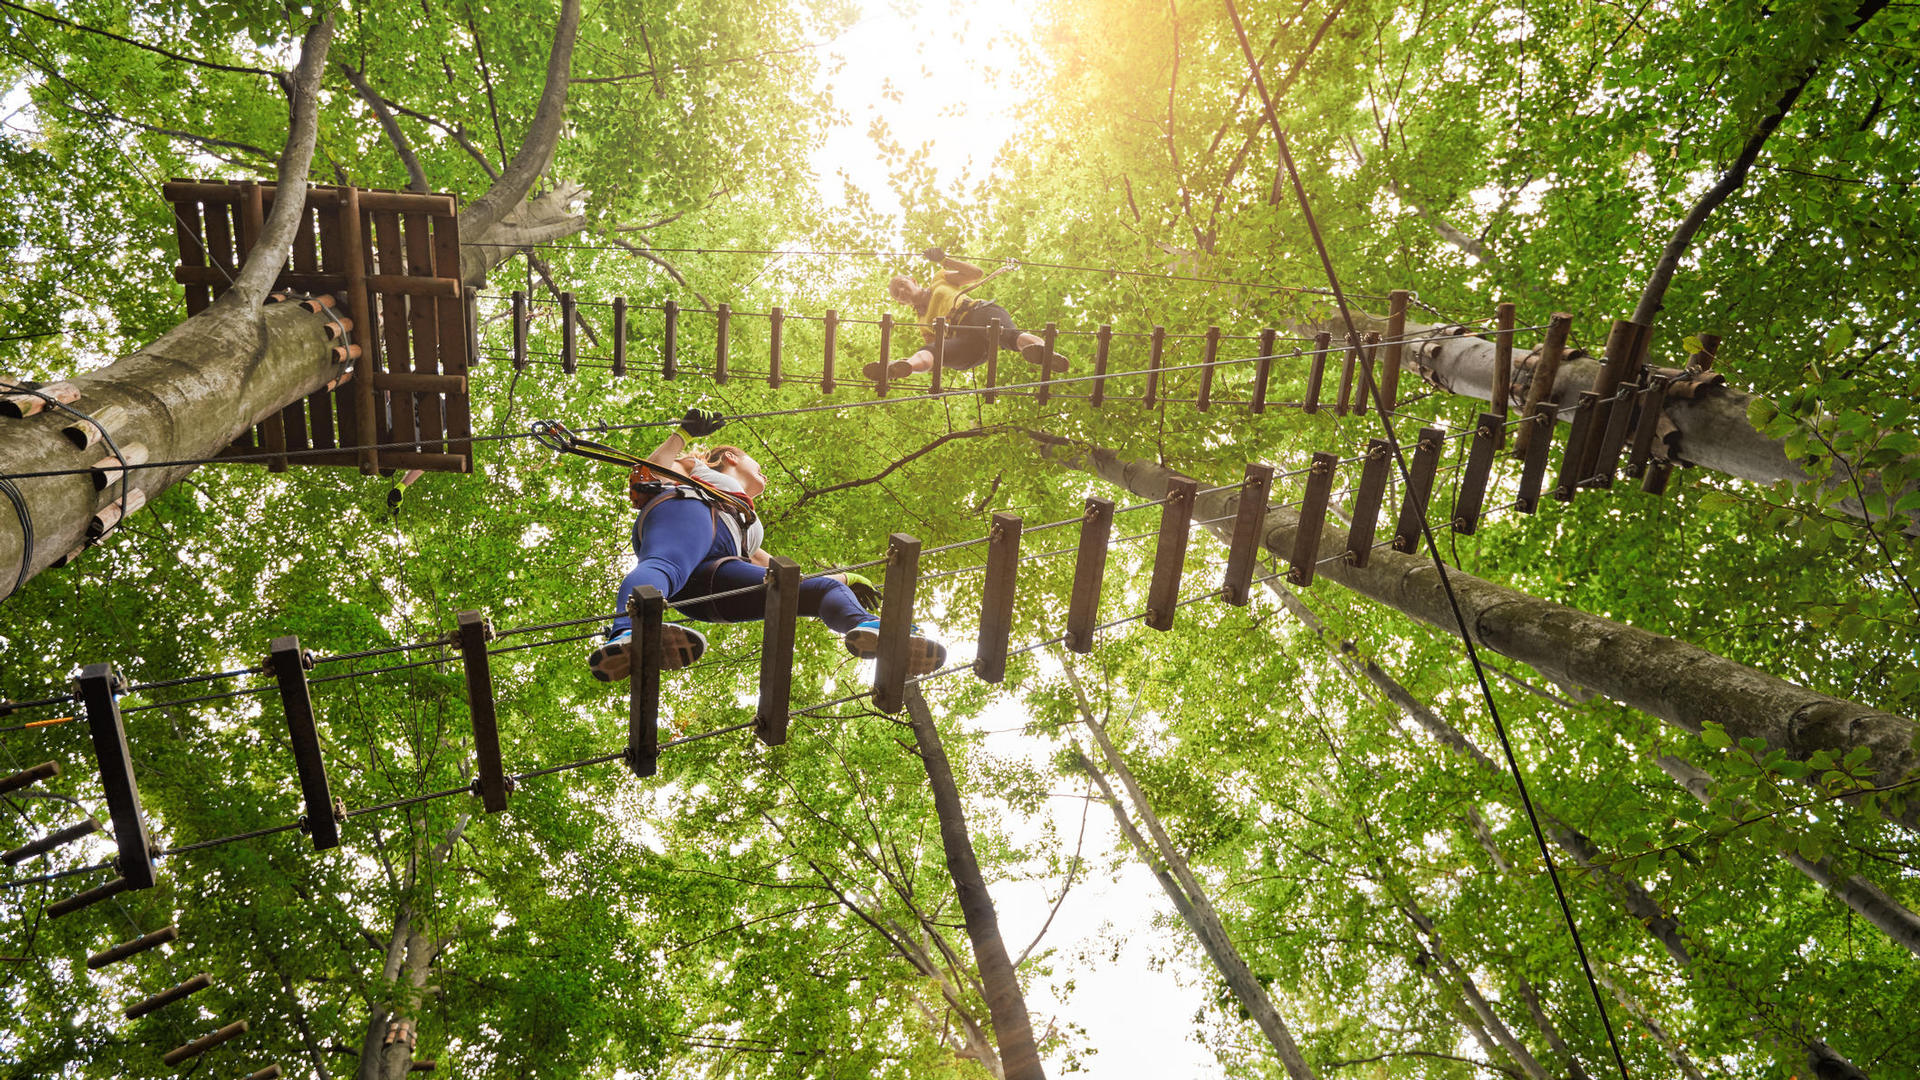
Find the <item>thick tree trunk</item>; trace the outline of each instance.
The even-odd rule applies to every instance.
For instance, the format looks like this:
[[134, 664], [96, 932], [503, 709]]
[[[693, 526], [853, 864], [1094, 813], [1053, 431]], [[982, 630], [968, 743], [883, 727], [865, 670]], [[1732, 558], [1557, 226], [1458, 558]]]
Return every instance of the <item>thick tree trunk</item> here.
[[1045, 1075], [1031, 1027], [1031, 1021], [1014, 967], [1000, 933], [994, 906], [974, 854], [957, 786], [930, 709], [916, 684], [909, 684], [904, 700], [935, 803], [944, 851], [982, 981], [1006, 1080], [1044, 1080]]
[[1660, 1046], [1683, 1080], [1707, 1080], [1685, 1051], [1669, 1034], [1655, 1017], [1644, 1008], [1636, 998], [1622, 988], [1603, 971], [1596, 970], [1595, 977], [1633, 1017], [1641, 1024]]
[[1451, 976], [1453, 986], [1461, 995], [1478, 1020], [1480, 1025], [1530, 1080], [1549, 1080], [1547, 1072], [1527, 1048], [1512, 1033], [1504, 1021], [1494, 1010], [1471, 977], [1454, 959], [1440, 940], [1435, 926], [1409, 895], [1403, 902], [1403, 913], [1427, 939], [1433, 960]]
[[[1885, 934], [1897, 945], [1920, 958], [1920, 917], [1871, 882], [1858, 876], [1836, 872], [1827, 859], [1808, 860], [1793, 852], [1781, 852], [1786, 861]], [[1662, 756], [1657, 759], [1659, 767], [1704, 805], [1710, 802], [1711, 777], [1687, 761], [1670, 756]]]
[[[1680, 641], [1531, 596], [1453, 569], [1448, 576], [1469, 632], [1480, 647], [1528, 664], [1550, 677], [1585, 686], [1693, 734], [1716, 722], [1735, 738], [1755, 737], [1801, 761], [1822, 748], [1840, 756], [1857, 746], [1871, 749], [1876, 783], [1888, 787], [1909, 777], [1920, 763], [1912, 720], [1812, 691]], [[1318, 575], [1451, 635], [1459, 629], [1432, 562], [1426, 556], [1375, 550], [1366, 568], [1355, 568], [1338, 559], [1320, 564]], [[1153, 462], [1128, 460], [1100, 447], [1075, 456], [1053, 443], [1053, 458], [1149, 498], [1160, 498], [1174, 472]], [[1262, 531], [1262, 546], [1275, 557], [1290, 558], [1298, 523], [1296, 513], [1278, 508], [1269, 513]], [[1239, 500], [1233, 490], [1201, 495], [1195, 517], [1218, 521], [1210, 527], [1225, 542]], [[1322, 552], [1341, 550], [1347, 542], [1343, 532], [1328, 526], [1321, 539]], [[1903, 808], [1897, 820], [1920, 829], [1920, 812]]]
[[1537, 1027], [1552, 1049], [1566, 1065], [1567, 1080], [1590, 1080], [1590, 1076], [1579, 1063], [1553, 1021], [1546, 1011], [1535, 987], [1523, 976], [1516, 975], [1518, 991]]

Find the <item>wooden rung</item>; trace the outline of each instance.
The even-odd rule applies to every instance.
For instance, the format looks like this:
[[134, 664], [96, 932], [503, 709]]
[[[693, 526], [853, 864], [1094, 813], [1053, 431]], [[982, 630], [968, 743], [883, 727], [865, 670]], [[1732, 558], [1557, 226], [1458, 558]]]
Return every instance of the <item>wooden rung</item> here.
[[47, 904], [46, 913], [49, 918], [58, 918], [80, 910], [129, 890], [132, 886], [126, 877], [122, 876], [110, 880], [92, 889]]
[[178, 929], [176, 925], [170, 925], [151, 933], [91, 955], [86, 962], [87, 968], [96, 970], [178, 939]]
[[1052, 360], [1054, 354], [1057, 336], [1057, 325], [1053, 322], [1049, 322], [1044, 325], [1042, 335], [1044, 350], [1040, 381], [1036, 401], [1043, 406], [1048, 403], [1054, 366]]
[[997, 511], [993, 514], [988, 540], [988, 554], [983, 589], [974, 673], [983, 681], [998, 683], [1004, 679], [1012, 623], [1023, 523], [1020, 515]]
[[722, 302], [716, 306], [717, 321], [715, 363], [713, 379], [716, 384], [726, 384], [728, 377], [730, 324], [731, 309], [729, 304]]
[[84, 666], [78, 682], [119, 852], [118, 867], [128, 889], [152, 888], [154, 877], [150, 844], [130, 754], [114, 690], [116, 675], [111, 664], [99, 663]]
[[1378, 332], [1369, 332], [1366, 336], [1360, 359], [1356, 388], [1356, 400], [1354, 404], [1354, 412], [1360, 415], [1367, 415], [1373, 411], [1373, 390], [1376, 378], [1375, 363], [1381, 337]]
[[1364, 414], [1366, 410], [1363, 403], [1355, 402], [1353, 396], [1353, 382], [1359, 355], [1360, 343], [1355, 339], [1349, 341], [1342, 352], [1342, 362], [1339, 389], [1335, 409], [1336, 416], [1345, 416], [1349, 414]]
[[627, 302], [624, 296], [616, 296], [613, 301], [612, 356], [612, 376], [623, 377], [626, 373]]
[[1524, 436], [1528, 440], [1515, 507], [1520, 513], [1533, 514], [1536, 510], [1557, 423], [1557, 409], [1549, 399], [1530, 406], [1527, 423], [1520, 427], [1521, 436], [1515, 439], [1519, 444]]
[[1210, 408], [1212, 389], [1215, 378], [1217, 355], [1221, 332], [1217, 326], [1209, 326], [1204, 339], [1204, 349], [1199, 389], [1195, 401], [1196, 410], [1205, 412]]
[[657, 773], [661, 661], [663, 650], [662, 638], [665, 604], [663, 595], [653, 585], [641, 585], [630, 595], [628, 611], [631, 627], [630, 647], [634, 652], [630, 666], [628, 743], [625, 758], [627, 764], [637, 777], [651, 777]]
[[1264, 523], [1268, 513], [1269, 500], [1274, 469], [1269, 465], [1253, 463], [1246, 466], [1242, 485], [1237, 497], [1237, 511], [1221, 596], [1229, 605], [1242, 606], [1248, 604], [1253, 571], [1258, 562]]
[[458, 612], [456, 634], [463, 661], [474, 737], [478, 791], [486, 813], [502, 812], [507, 806], [507, 786], [500, 753], [497, 718], [487, 645], [492, 637], [492, 630], [479, 610]]
[[835, 357], [839, 317], [836, 309], [826, 309], [823, 319], [824, 334], [823, 355], [823, 372], [820, 386], [823, 394], [832, 394], [837, 388], [835, 373]]
[[873, 698], [876, 708], [888, 713], [896, 713], [903, 709], [908, 647], [919, 571], [920, 541], [908, 534], [894, 533], [889, 536]]
[[777, 388], [781, 386], [783, 381], [782, 364], [782, 344], [784, 313], [781, 307], [775, 306], [769, 311], [770, 329], [770, 361], [768, 381], [770, 387]]
[[786, 741], [791, 702], [791, 687], [800, 591], [800, 569], [797, 562], [784, 556], [773, 556], [768, 567], [759, 686], [759, 698], [755, 733], [765, 745], [776, 746]]
[[244, 1020], [240, 1020], [165, 1053], [162, 1057], [163, 1063], [170, 1067], [197, 1056], [234, 1038], [248, 1031], [248, 1023]]
[[1308, 471], [1307, 481], [1296, 534], [1291, 567], [1287, 575], [1289, 582], [1300, 587], [1309, 586], [1313, 581], [1322, 532], [1327, 514], [1332, 482], [1339, 462], [1336, 455], [1316, 451]]
[[1383, 438], [1369, 441], [1364, 461], [1361, 478], [1352, 509], [1347, 548], [1342, 559], [1349, 566], [1364, 568], [1370, 561], [1379, 512], [1393, 464], [1391, 444]]
[[931, 344], [933, 365], [931, 371], [932, 391], [938, 393], [942, 388], [942, 372], [945, 366], [945, 353], [949, 330], [945, 317], [935, 318], [933, 325], [933, 340]]
[[891, 313], [883, 313], [879, 320], [879, 340], [878, 377], [875, 381], [876, 396], [883, 398], [887, 396], [889, 382], [888, 371], [891, 355], [891, 342], [893, 327], [893, 321]]
[[562, 373], [570, 375], [578, 372], [576, 319], [577, 307], [574, 295], [570, 292], [562, 292], [559, 298], [562, 329]]
[[310, 663], [296, 635], [272, 639], [268, 664], [278, 686], [304, 802], [303, 828], [310, 834], [316, 850], [325, 850], [339, 845], [339, 833], [329, 783], [315, 721], [306, 673]]
[[1642, 491], [1655, 495], [1665, 495], [1673, 468], [1672, 461], [1662, 458], [1652, 460], [1646, 471], [1642, 484]]
[[1144, 407], [1153, 408], [1157, 403], [1163, 362], [1166, 331], [1164, 326], [1157, 325], [1152, 328], [1150, 336], [1150, 352], [1146, 386], [1142, 400]]
[[1620, 457], [1628, 439], [1634, 404], [1640, 393], [1640, 388], [1624, 384], [1616, 394], [1609, 411], [1607, 427], [1596, 455], [1595, 472], [1589, 479], [1594, 487], [1611, 488], [1618, 470]]
[[1664, 415], [1664, 401], [1672, 377], [1660, 375], [1652, 378], [1641, 399], [1638, 418], [1626, 471], [1629, 477], [1642, 477], [1651, 458], [1660, 420]]
[[1166, 500], [1163, 504], [1153, 570], [1148, 593], [1146, 623], [1151, 628], [1164, 631], [1172, 629], [1177, 609], [1179, 587], [1185, 560], [1197, 488], [1195, 480], [1182, 477], [1169, 478]]
[[[1551, 315], [1547, 334], [1534, 365], [1523, 415], [1533, 416], [1536, 405], [1553, 402], [1553, 392], [1559, 366], [1564, 356], [1573, 316], [1562, 312]], [[1526, 459], [1533, 438], [1550, 439], [1553, 432], [1552, 425], [1540, 429], [1529, 423], [1518, 428], [1514, 444], [1515, 455]]]
[[[997, 385], [999, 354], [1006, 329], [997, 318], [989, 321], [986, 358], [986, 383], [984, 396], [986, 404], [994, 404], [998, 399], [994, 389]], [[1095, 391], [1098, 393], [1098, 383]]]
[[1648, 328], [1626, 320], [1616, 320], [1611, 326], [1602, 364], [1590, 389], [1598, 398], [1595, 415], [1586, 437], [1579, 444], [1581, 452], [1575, 474], [1580, 486], [1590, 486], [1586, 481], [1596, 473], [1603, 433], [1608, 429], [1612, 400], [1623, 381], [1642, 331]]
[[1500, 414], [1490, 411], [1481, 415], [1475, 428], [1465, 470], [1460, 482], [1451, 527], [1457, 534], [1470, 535], [1475, 531], [1482, 512], [1493, 460], [1502, 441], [1501, 434], [1504, 429], [1504, 419]]
[[[1096, 341], [1094, 374], [1090, 402], [1094, 408], [1102, 408], [1105, 398], [1105, 384], [1108, 365], [1112, 331], [1111, 324], [1100, 324], [1096, 331]], [[997, 351], [997, 338], [989, 346]]]
[[1088, 498], [1082, 519], [1067, 621], [1065, 644], [1069, 650], [1084, 654], [1092, 651], [1094, 627], [1097, 619], [1115, 505], [1111, 499]]
[[1397, 390], [1404, 350], [1406, 314], [1411, 295], [1410, 290], [1392, 290], [1389, 294], [1389, 316], [1379, 374], [1380, 398], [1389, 412], [1397, 407]]
[[57, 776], [60, 771], [57, 761], [48, 761], [27, 768], [0, 780], [0, 796]]
[[1493, 383], [1491, 388], [1489, 413], [1498, 417], [1499, 421], [1494, 430], [1497, 444], [1504, 445], [1504, 424], [1508, 415], [1512, 392], [1513, 333], [1516, 322], [1516, 305], [1504, 301], [1496, 307], [1496, 330], [1493, 363]]
[[1324, 381], [1330, 335], [1325, 333], [1316, 335], [1307, 382], [1306, 394], [1303, 405], [1303, 412], [1310, 414], [1319, 412], [1322, 385]]
[[1256, 362], [1255, 378], [1249, 406], [1252, 413], [1261, 415], [1265, 410], [1275, 345], [1277, 341], [1277, 331], [1267, 327], [1261, 331], [1259, 347], [1259, 356]]
[[[463, 287], [459, 278], [404, 274], [370, 274], [365, 277], [366, 286], [371, 293], [412, 297], [422, 299], [460, 299]], [[349, 288], [349, 275], [344, 273], [283, 271], [277, 280], [281, 286], [307, 291], [330, 293]], [[223, 286], [228, 282], [227, 274], [217, 267], [175, 266], [173, 273], [175, 282], [188, 285]]]
[[249, 1075], [245, 1080], [280, 1080], [283, 1075], [281, 1067], [277, 1064], [272, 1064]]
[[126, 1019], [131, 1020], [145, 1016], [207, 988], [211, 985], [210, 975], [200, 974], [169, 989], [151, 996], [127, 1008], [124, 1014]]
[[1560, 472], [1553, 495], [1557, 501], [1572, 502], [1578, 489], [1578, 482], [1581, 478], [1582, 460], [1589, 432], [1594, 424], [1599, 398], [1593, 391], [1582, 391], [1573, 417], [1570, 434], [1564, 450]]
[[671, 380], [678, 375], [677, 358], [677, 335], [679, 308], [676, 302], [670, 298], [663, 301], [662, 307], [663, 311], [662, 359], [663, 379]]
[[511, 295], [512, 311], [511, 315], [512, 329], [513, 367], [516, 372], [522, 372], [526, 369], [528, 361], [528, 311], [526, 293], [521, 290], [515, 290]]
[[437, 1059], [422, 1059], [410, 1062], [408, 1073], [427, 1073], [437, 1071]]
[[1418, 550], [1423, 532], [1423, 524], [1439, 459], [1445, 446], [1446, 434], [1440, 428], [1422, 428], [1409, 470], [1409, 476], [1392, 545], [1395, 551], [1410, 553]]
[[88, 818], [79, 823], [54, 832], [10, 850], [0, 856], [0, 863], [10, 867], [28, 859], [51, 851], [98, 831], [100, 827], [98, 821]]

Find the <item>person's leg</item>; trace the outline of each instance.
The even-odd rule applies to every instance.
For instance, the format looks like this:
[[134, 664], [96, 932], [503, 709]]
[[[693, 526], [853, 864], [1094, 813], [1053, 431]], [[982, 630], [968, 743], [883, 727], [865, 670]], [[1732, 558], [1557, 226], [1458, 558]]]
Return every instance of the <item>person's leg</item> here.
[[878, 617], [860, 604], [853, 591], [839, 575], [802, 578], [799, 615], [817, 618], [834, 632], [843, 635], [864, 621]]
[[674, 598], [674, 605], [684, 616], [706, 622], [726, 623], [759, 621], [764, 617], [765, 593], [759, 590], [705, 602], [688, 603], [700, 597], [751, 588], [763, 582], [769, 570], [739, 557], [716, 557], [702, 562], [682, 589], [682, 595]]
[[930, 348], [923, 348], [905, 360], [888, 361], [884, 358], [866, 364], [863, 368], [863, 373], [870, 381], [879, 382], [883, 367], [889, 379], [903, 378], [912, 374], [930, 371], [933, 366], [933, 355]]
[[711, 509], [698, 498], [672, 498], [655, 505], [634, 538], [634, 548], [639, 561], [622, 582], [616, 595], [617, 613], [612, 629], [615, 634], [630, 627], [627, 611], [629, 599], [639, 585], [651, 585], [669, 598], [681, 589], [714, 544], [715, 526]]

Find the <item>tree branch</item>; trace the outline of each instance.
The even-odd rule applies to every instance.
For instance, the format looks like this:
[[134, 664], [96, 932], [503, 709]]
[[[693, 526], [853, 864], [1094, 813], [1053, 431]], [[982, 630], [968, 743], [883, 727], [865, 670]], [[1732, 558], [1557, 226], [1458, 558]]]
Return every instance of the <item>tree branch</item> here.
[[949, 432], [898, 459], [873, 476], [839, 483], [823, 488], [806, 490], [787, 512], [796, 512], [810, 500], [818, 496], [878, 483], [898, 469], [948, 443], [961, 439], [1001, 434], [1013, 429], [1005, 424], [986, 427], [965, 429]]
[[[304, 192], [316, 141], [319, 87], [333, 33], [331, 12], [309, 29], [303, 40], [300, 59], [290, 75], [291, 101], [288, 137], [276, 169], [279, 192]], [[251, 311], [259, 309], [285, 261], [306, 204], [305, 198], [277, 198], [230, 290], [216, 303]]]
[[0, 0], [0, 6], [27, 14], [79, 31], [100, 36], [177, 61], [204, 68], [228, 72], [267, 76], [284, 85], [283, 73], [261, 68], [225, 64], [189, 56], [107, 31], [75, 22], [7, 0]]
[[365, 79], [364, 73], [341, 61], [336, 64], [361, 97], [372, 110], [410, 177], [409, 189], [423, 194], [431, 190], [424, 171], [407, 138], [395, 119], [384, 98], [374, 91]]
[[580, 0], [563, 0], [548, 63], [545, 83], [532, 123], [520, 147], [495, 183], [459, 215], [459, 227], [463, 236], [479, 238], [522, 202], [553, 158], [562, 129], [569, 82], [569, 69], [581, 12]]

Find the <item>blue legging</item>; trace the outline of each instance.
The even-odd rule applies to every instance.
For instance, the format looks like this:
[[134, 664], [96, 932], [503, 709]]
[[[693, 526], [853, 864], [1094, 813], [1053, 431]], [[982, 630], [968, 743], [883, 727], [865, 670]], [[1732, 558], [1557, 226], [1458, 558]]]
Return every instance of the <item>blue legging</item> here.
[[[754, 592], [715, 601], [682, 606], [677, 601], [760, 584], [768, 570], [739, 557], [730, 530], [719, 527], [713, 511], [700, 499], [680, 497], [659, 502], [642, 520], [636, 519], [633, 547], [640, 561], [621, 583], [617, 595], [618, 616], [611, 625], [613, 635], [631, 627], [626, 612], [631, 593], [642, 584], [655, 587], [688, 618], [711, 622], [748, 622], [764, 618], [765, 593]], [[874, 617], [861, 606], [845, 583], [831, 577], [806, 577], [801, 581], [799, 614], [818, 618], [836, 633], [844, 633], [862, 621]]]

